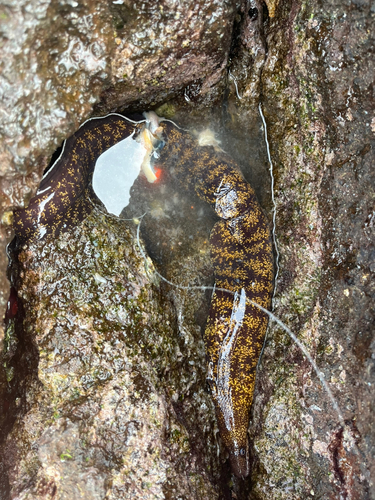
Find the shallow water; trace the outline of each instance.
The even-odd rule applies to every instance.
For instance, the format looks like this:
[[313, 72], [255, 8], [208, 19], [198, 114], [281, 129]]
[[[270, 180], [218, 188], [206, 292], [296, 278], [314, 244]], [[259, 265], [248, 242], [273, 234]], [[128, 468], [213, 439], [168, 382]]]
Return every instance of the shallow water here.
[[[131, 189], [130, 203], [121, 214], [122, 218], [131, 219], [143, 216], [141, 224], [141, 234], [146, 243], [148, 253], [156, 263], [162, 265], [175, 258], [177, 254], [186, 255], [194, 250], [199, 240], [202, 252], [209, 251], [208, 240], [211, 229], [218, 218], [211, 207], [198, 198], [194, 190], [187, 190], [176, 183], [170, 173], [156, 163], [156, 167], [161, 169], [158, 181], [150, 185], [141, 173]], [[189, 116], [184, 109], [177, 111], [173, 119], [177, 124], [193, 133], [199, 133], [206, 129], [212, 130], [222, 149], [235, 159], [246, 179], [254, 189], [261, 204], [268, 214], [270, 221], [271, 199], [271, 181], [264, 142], [260, 116], [247, 121], [244, 126], [233, 102], [213, 111], [204, 117]]]

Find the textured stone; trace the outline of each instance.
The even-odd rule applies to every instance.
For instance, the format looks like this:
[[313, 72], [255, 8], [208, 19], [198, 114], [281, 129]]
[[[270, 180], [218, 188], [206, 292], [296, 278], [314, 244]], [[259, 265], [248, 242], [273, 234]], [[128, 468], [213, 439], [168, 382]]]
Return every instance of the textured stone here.
[[[234, 3], [217, 0], [210, 2], [180, 1], [94, 3], [88, 0], [83, 2], [47, 0], [34, 0], [30, 2], [4, 2], [0, 9], [2, 65], [0, 80], [0, 137], [0, 218], [1, 222], [0, 241], [3, 248], [10, 239], [11, 211], [14, 207], [26, 205], [38, 186], [42, 173], [55, 149], [92, 114], [101, 115], [114, 110], [134, 109], [141, 112], [178, 94], [210, 103], [217, 101], [223, 88], [234, 14]], [[0, 260], [0, 309], [4, 312], [8, 286], [5, 279], [6, 257], [1, 251]]]
[[[172, 302], [160, 293], [153, 265], [136, 236], [136, 227], [132, 221], [122, 222], [95, 210], [84, 223], [52, 240], [27, 244], [18, 254], [19, 266], [13, 267], [12, 274], [23, 316], [22, 327], [15, 328], [19, 340], [22, 333], [28, 338], [27, 346], [19, 344], [16, 352], [12, 351], [15, 321], [8, 322], [5, 363], [9, 390], [17, 396], [11, 404], [11, 412], [2, 416], [2, 427], [12, 427], [1, 449], [2, 461], [1, 493], [17, 499], [83, 498], [110, 499], [131, 498], [167, 498], [166, 491], [174, 498], [218, 498], [221, 463], [216, 453], [214, 409], [204, 383], [204, 348], [199, 327], [192, 326], [196, 312], [202, 301], [202, 291], [190, 292], [188, 304], [180, 303], [181, 320], [176, 324]], [[196, 276], [206, 268], [207, 254], [198, 253], [194, 263]]]
[[[221, 79], [206, 96], [201, 96], [202, 83], [193, 79], [184, 89], [179, 72], [171, 64], [163, 78], [177, 81], [170, 95], [159, 78], [139, 84], [139, 98], [124, 74], [154, 75], [160, 61], [169, 56], [165, 44], [154, 50], [150, 41], [150, 71], [140, 60], [147, 56], [147, 37], [137, 43], [136, 17], [129, 17], [128, 29], [119, 18], [111, 54], [120, 56], [107, 64], [109, 77], [97, 87], [89, 85], [98, 110], [104, 111], [127, 104], [126, 88], [136, 107], [166, 101], [163, 110], [185, 125], [190, 121], [197, 129], [208, 115], [206, 104], [228, 83], [221, 108], [215, 109], [223, 146], [245, 169], [265, 208], [271, 210], [269, 178], [265, 161], [266, 147], [258, 129], [259, 119], [257, 106], [260, 95], [266, 120], [275, 176], [276, 232], [280, 257], [280, 270], [273, 310], [304, 343], [324, 375], [346, 421], [344, 427], [308, 361], [280, 327], [271, 326], [258, 374], [250, 433], [253, 444], [252, 479], [246, 483], [231, 479], [225, 466], [220, 472], [215, 458], [207, 458], [221, 482], [221, 491], [230, 499], [230, 488], [237, 499], [374, 499], [374, 373], [373, 307], [374, 241], [373, 156], [374, 140], [373, 7], [365, 2], [300, 3], [293, 0], [278, 3], [274, 18], [269, 18], [258, 2], [241, 2], [235, 15], [228, 81]], [[172, 210], [161, 225], [158, 218], [163, 210], [155, 201], [148, 207], [155, 220], [144, 221], [147, 250], [166, 277], [184, 284], [210, 283], [208, 270], [196, 277], [197, 257], [206, 248], [202, 242], [196, 255], [180, 229], [183, 219], [173, 228], [171, 215], [183, 211], [179, 197], [167, 199]], [[6, 208], [23, 201], [37, 184], [40, 174], [56, 144], [90, 113], [91, 108], [81, 112], [79, 106], [68, 118], [58, 134], [37, 146], [35, 154], [26, 152], [20, 169], [30, 177], [7, 177], [3, 182]], [[200, 442], [209, 449], [194, 456], [214, 457], [216, 452], [212, 435], [214, 424], [205, 409], [208, 421], [200, 414], [194, 419], [172, 424], [176, 455], [184, 457], [184, 438], [190, 443], [196, 429], [203, 429], [205, 440], [196, 434], [193, 448]], [[171, 316], [193, 354], [197, 324], [204, 325], [205, 314], [192, 311], [186, 324], [182, 306], [189, 307], [191, 290], [181, 289], [179, 294], [160, 287], [174, 306]], [[12, 414], [26, 415], [29, 408], [22, 396], [26, 384], [33, 400], [41, 390], [35, 379], [9, 367], [6, 374], [18, 391], [8, 392], [0, 404]], [[45, 429], [40, 430], [32, 464], [38, 463], [59, 447], [63, 434], [70, 443], [78, 423], [67, 414], [51, 425], [56, 432], [55, 438]], [[180, 390], [170, 396], [174, 413], [181, 419], [181, 397], [192, 387], [182, 409], [190, 417], [197, 410], [191, 395], [204, 389], [204, 372], [196, 376], [190, 371]], [[8, 359], [31, 367], [31, 373], [39, 373], [34, 345], [25, 344], [23, 358], [17, 360], [17, 340], [10, 336]], [[40, 489], [51, 495], [55, 489], [50, 478], [62, 472], [70, 459], [63, 449], [63, 463], [54, 457], [50, 476], [39, 467]], [[165, 417], [165, 385], [149, 374], [161, 419]], [[195, 484], [174, 478], [172, 482], [187, 491], [198, 491], [198, 483], [211, 491], [200, 468]], [[92, 478], [90, 461], [86, 469], [88, 486], [102, 492], [102, 471]], [[19, 417], [7, 441], [14, 437], [33, 427], [28, 419]], [[162, 241], [163, 260], [146, 236], [152, 226]], [[83, 447], [77, 443], [73, 460], [79, 473], [83, 475]], [[106, 411], [111, 415], [114, 390], [109, 379]], [[185, 356], [203, 371], [203, 353]], [[147, 23], [148, 33], [167, 38], [165, 26], [154, 29]], [[123, 476], [112, 474], [114, 484], [133, 488]], [[7, 460], [24, 467], [8, 446]], [[165, 486], [163, 496], [174, 498], [174, 487]], [[44, 418], [34, 411], [35, 430]], [[185, 57], [176, 49], [178, 37], [171, 41], [178, 57]], [[221, 77], [207, 64], [214, 81]], [[173, 21], [173, 35], [178, 34], [178, 19]], [[132, 7], [124, 3], [119, 12], [131, 11]], [[41, 367], [48, 367], [48, 358], [41, 357]], [[167, 270], [163, 259], [169, 260], [175, 259]], [[39, 171], [32, 169], [39, 154]], [[154, 19], [160, 21], [163, 14], [155, 11]], [[15, 470], [15, 482], [23, 476]], [[187, 65], [189, 78], [195, 74]], [[71, 371], [79, 369], [72, 363]]]
[[256, 460], [253, 476], [254, 486], [252, 499], [344, 498], [351, 499], [374, 498], [374, 434], [373, 427], [374, 375], [373, 308], [374, 292], [373, 279], [374, 235], [372, 226], [374, 173], [372, 168], [374, 140], [370, 125], [374, 110], [372, 50], [374, 46], [373, 14], [369, 3], [360, 5], [334, 1], [321, 4], [289, 2], [282, 5], [280, 14], [266, 26], [267, 57], [262, 73], [263, 102], [276, 178], [276, 231], [280, 255], [280, 268], [274, 311], [298, 336], [318, 364], [340, 408], [346, 423], [344, 428], [311, 366], [286, 334], [278, 328], [272, 328], [258, 375], [259, 391], [255, 401], [252, 433]]

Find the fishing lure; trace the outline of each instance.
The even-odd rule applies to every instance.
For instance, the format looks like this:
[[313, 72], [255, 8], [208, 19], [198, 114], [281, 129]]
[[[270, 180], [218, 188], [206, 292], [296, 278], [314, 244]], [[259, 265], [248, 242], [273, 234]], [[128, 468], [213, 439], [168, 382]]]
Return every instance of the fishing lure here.
[[210, 238], [211, 256], [215, 277], [215, 285], [204, 337], [206, 349], [208, 381], [211, 387], [220, 435], [229, 453], [232, 471], [240, 478], [249, 475], [249, 450], [247, 433], [254, 390], [255, 372], [268, 322], [268, 316], [251, 303], [254, 302], [269, 310], [273, 285], [273, 259], [271, 239], [267, 221], [257, 201], [254, 191], [243, 177], [235, 161], [205, 138], [201, 142], [188, 132], [180, 129], [171, 122], [159, 120], [155, 113], [147, 114], [145, 122], [133, 122], [117, 114], [111, 114], [103, 118], [91, 119], [84, 123], [77, 132], [64, 143], [61, 155], [44, 176], [36, 195], [25, 209], [16, 210], [14, 214], [14, 231], [21, 241], [30, 238], [42, 238], [48, 234], [55, 236], [68, 225], [86, 217], [92, 209], [91, 197], [95, 196], [92, 190], [91, 180], [97, 160], [104, 152], [127, 137], [132, 136], [145, 148], [142, 169], [151, 183], [156, 179], [151, 164], [152, 154], [161, 143], [164, 147], [159, 151], [158, 165], [171, 171], [172, 177], [186, 189], [192, 187], [201, 199], [209, 203], [220, 218], [212, 230]]

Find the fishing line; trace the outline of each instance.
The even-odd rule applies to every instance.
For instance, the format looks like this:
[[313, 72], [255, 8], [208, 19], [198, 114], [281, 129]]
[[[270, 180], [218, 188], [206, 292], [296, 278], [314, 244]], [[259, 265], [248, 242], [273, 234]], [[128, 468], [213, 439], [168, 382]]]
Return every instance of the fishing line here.
[[[319, 369], [306, 347], [289, 328], [281, 320], [268, 310], [250, 299], [246, 298], [246, 302], [256, 307], [269, 316], [270, 319], [276, 323], [286, 332], [299, 348], [312, 366], [329, 398], [333, 408], [337, 415], [341, 425], [345, 428], [347, 427], [341, 410], [334, 396], [325, 379], [324, 373]], [[192, 286], [186, 286], [177, 284], [170, 281], [160, 274], [155, 267], [154, 271], [157, 276], [162, 280], [173, 287], [183, 290], [214, 290], [226, 292], [234, 295], [233, 291], [222, 288], [211, 286], [200, 286], [196, 285]], [[141, 255], [147, 263], [147, 257], [142, 247], [140, 240], [140, 228], [142, 219], [147, 213], [147, 212], [140, 217], [139, 223], [137, 226], [137, 242]]]

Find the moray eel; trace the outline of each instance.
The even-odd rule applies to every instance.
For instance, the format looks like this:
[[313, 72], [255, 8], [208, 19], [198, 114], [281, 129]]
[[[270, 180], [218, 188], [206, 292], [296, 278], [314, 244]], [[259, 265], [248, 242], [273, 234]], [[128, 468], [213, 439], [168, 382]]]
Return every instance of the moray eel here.
[[208, 381], [211, 389], [220, 435], [229, 453], [232, 472], [237, 476], [243, 478], [249, 475], [249, 446], [247, 434], [254, 389], [256, 367], [262, 347], [269, 317], [248, 301], [253, 301], [265, 308], [270, 309], [274, 275], [272, 243], [268, 224], [251, 186], [246, 182], [233, 159], [216, 147], [200, 145], [205, 144], [166, 121], [161, 123], [165, 145], [160, 154], [160, 164], [170, 169], [174, 177], [184, 188], [193, 187], [198, 196], [210, 204], [220, 218], [211, 231], [210, 240], [211, 257], [215, 276], [215, 286], [204, 336], [207, 360]]
[[21, 242], [25, 240], [35, 238], [40, 239], [48, 235], [57, 236], [61, 230], [84, 219], [93, 210], [92, 200], [97, 199], [91, 184], [95, 164], [100, 155], [121, 141], [133, 135], [135, 140], [142, 144], [145, 154], [143, 163], [141, 167], [150, 183], [157, 179], [150, 165], [150, 157], [159, 141], [153, 132], [157, 132], [153, 124], [145, 127], [145, 122], [135, 122], [115, 113], [103, 117], [89, 119], [69, 138], [63, 144], [62, 151], [59, 157], [45, 173], [35, 196], [31, 199], [27, 208], [15, 210], [13, 227], [16, 235]]
[[130, 135], [142, 143], [147, 151], [142, 167], [149, 181], [155, 181], [150, 164], [150, 156], [158, 144], [163, 144], [158, 160], [159, 167], [169, 169], [174, 179], [185, 189], [193, 188], [199, 197], [211, 205], [220, 219], [213, 227], [210, 238], [211, 256], [215, 277], [215, 286], [204, 336], [206, 351], [208, 379], [211, 389], [220, 435], [229, 453], [232, 472], [240, 478], [249, 475], [249, 450], [247, 433], [255, 381], [255, 373], [268, 322], [268, 316], [251, 304], [249, 299], [269, 310], [273, 286], [273, 259], [271, 239], [267, 221], [257, 201], [254, 191], [243, 177], [236, 163], [217, 147], [207, 144], [207, 135], [202, 141], [166, 120], [161, 122], [153, 113], [146, 115], [146, 123], [132, 122], [117, 114], [88, 120], [65, 142], [60, 156], [44, 176], [36, 195], [25, 209], [19, 209], [14, 212], [14, 231], [21, 241], [33, 238], [41, 239], [47, 235], [54, 237], [68, 226], [86, 217], [92, 209], [92, 200], [95, 196], [91, 186], [91, 179], [97, 158], [110, 147]]

